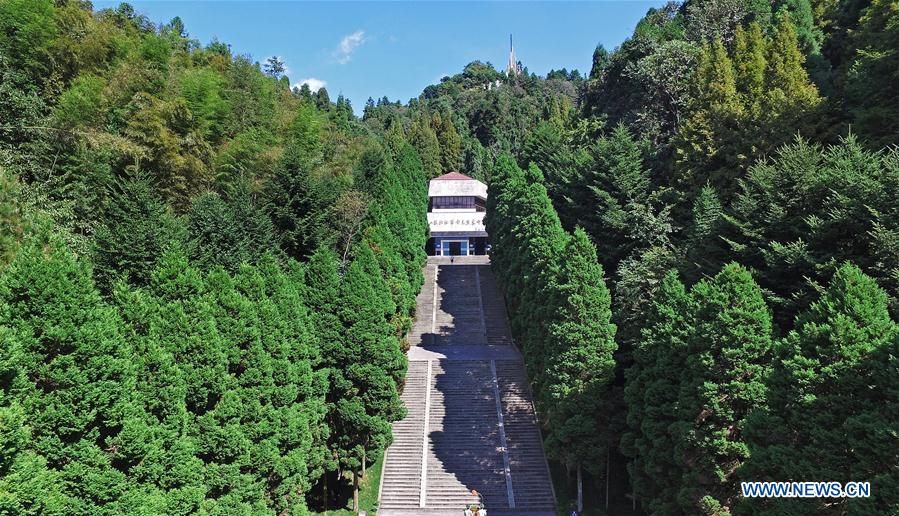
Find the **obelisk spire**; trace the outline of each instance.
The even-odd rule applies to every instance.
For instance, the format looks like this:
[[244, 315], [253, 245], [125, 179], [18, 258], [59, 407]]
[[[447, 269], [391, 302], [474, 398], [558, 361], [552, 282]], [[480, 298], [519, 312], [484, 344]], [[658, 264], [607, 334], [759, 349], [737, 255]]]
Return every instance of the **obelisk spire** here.
[[510, 34], [510, 44], [509, 61], [507, 67], [507, 75], [518, 75], [518, 68], [517, 61], [515, 57], [513, 44], [512, 39], [512, 34]]

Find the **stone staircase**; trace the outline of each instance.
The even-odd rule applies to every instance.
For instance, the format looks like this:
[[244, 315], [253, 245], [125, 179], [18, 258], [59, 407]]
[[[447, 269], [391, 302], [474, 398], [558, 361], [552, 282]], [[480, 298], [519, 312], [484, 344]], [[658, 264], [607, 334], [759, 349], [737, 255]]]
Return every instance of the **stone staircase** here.
[[467, 261], [449, 263], [447, 258], [431, 259], [425, 269], [425, 283], [419, 296], [415, 322], [410, 333], [409, 371], [402, 398], [408, 410], [408, 417], [393, 424], [394, 442], [387, 450], [380, 492], [379, 515], [458, 515], [474, 499], [470, 490], [477, 489], [490, 514], [545, 516], [556, 514], [554, 496], [521, 356], [513, 345], [508, 326], [504, 302], [486, 257], [470, 257]]
[[509, 453], [511, 476], [517, 506], [550, 510], [554, 510], [555, 504], [554, 495], [542, 446], [542, 438], [537, 423], [524, 369], [521, 362], [505, 361], [497, 361], [495, 365], [501, 392], [501, 399]]
[[424, 269], [424, 283], [421, 290], [416, 299], [416, 310], [415, 319], [412, 327], [408, 335], [408, 339], [411, 346], [419, 346], [433, 343], [433, 321], [436, 278], [438, 264], [427, 263]]
[[466, 501], [472, 500], [470, 490], [475, 489], [481, 494], [488, 508], [508, 507], [495, 401], [489, 364], [482, 361], [448, 361], [434, 366], [430, 415], [427, 492], [426, 507], [437, 509], [457, 509]]
[[484, 315], [486, 337], [489, 344], [502, 345], [508, 345], [512, 343], [512, 338], [508, 322], [505, 302], [495, 278], [492, 270], [489, 265], [483, 265], [478, 268]]
[[482, 306], [481, 305], [480, 284], [478, 280], [478, 265], [440, 265], [436, 277], [437, 307], [434, 330], [436, 334], [435, 345], [469, 344], [486, 344]]
[[388, 449], [382, 476], [382, 485], [381, 492], [382, 508], [419, 508], [419, 501], [422, 469], [421, 467], [424, 448], [424, 437], [423, 428], [426, 405], [427, 362], [416, 361], [409, 363], [404, 389], [401, 398], [408, 410], [406, 418], [393, 424], [393, 442]]

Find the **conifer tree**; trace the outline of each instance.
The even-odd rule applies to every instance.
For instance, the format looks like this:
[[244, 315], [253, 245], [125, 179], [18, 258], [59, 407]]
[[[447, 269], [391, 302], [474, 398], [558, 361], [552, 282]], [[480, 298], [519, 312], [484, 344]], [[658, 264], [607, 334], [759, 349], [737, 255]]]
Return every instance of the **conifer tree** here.
[[593, 162], [583, 181], [593, 194], [592, 202], [596, 204], [596, 209], [582, 215], [584, 226], [601, 246], [600, 253], [604, 266], [613, 270], [617, 268], [618, 262], [636, 247], [643, 248], [649, 247], [653, 242], [633, 240], [640, 212], [649, 207], [650, 185], [649, 171], [644, 164], [644, 150], [640, 142], [635, 141], [629, 130], [622, 124], [598, 141], [593, 151]]
[[[26, 467], [38, 476], [31, 480], [49, 487], [45, 509], [65, 507], [66, 512], [87, 513], [112, 512], [129, 487], [127, 477], [129, 467], [141, 461], [148, 436], [135, 428], [131, 422], [140, 419], [140, 410], [133, 397], [135, 378], [131, 350], [121, 332], [121, 321], [95, 290], [88, 267], [78, 261], [56, 239], [33, 236], [26, 243], [0, 278], [0, 335], [2, 342], [4, 372], [2, 397], [14, 405], [3, 409], [4, 418], [12, 418], [31, 429], [26, 442], [21, 435], [10, 435], [8, 443], [16, 453], [5, 466], [18, 474]], [[17, 498], [8, 501], [36, 511], [43, 504], [26, 490], [37, 486], [16, 486]], [[13, 370], [27, 372], [9, 377]]]
[[899, 44], [899, 14], [891, 0], [872, 0], [861, 16], [857, 30], [851, 32], [852, 60], [847, 65], [845, 100], [853, 122], [852, 129], [870, 141], [874, 149], [894, 144], [899, 134], [899, 107], [894, 100], [899, 96], [899, 86], [894, 78], [895, 71], [899, 66], [899, 54], [893, 51]]
[[297, 110], [296, 115], [288, 127], [283, 158], [269, 187], [267, 210], [281, 241], [281, 247], [288, 256], [298, 259], [309, 257], [326, 238], [323, 230], [327, 225], [327, 207], [331, 205], [340, 193], [336, 186], [317, 172], [323, 159], [322, 142], [322, 117], [310, 103], [304, 103]]
[[332, 401], [334, 440], [341, 468], [354, 472], [354, 491], [358, 491], [358, 477], [365, 461], [376, 459], [392, 440], [390, 423], [405, 416], [405, 410], [399, 397], [398, 386], [405, 376], [406, 362], [393, 329], [386, 317], [390, 295], [368, 243], [362, 242], [340, 285], [338, 314], [343, 327], [338, 350], [326, 357], [333, 372]]
[[733, 58], [736, 74], [736, 82], [737, 90], [743, 99], [743, 104], [752, 116], [762, 116], [761, 109], [765, 94], [765, 75], [767, 63], [766, 54], [766, 43], [760, 23], [753, 22], [746, 29], [738, 26], [735, 35]]
[[575, 160], [575, 156], [564, 139], [563, 130], [553, 123], [543, 121], [529, 133], [524, 145], [522, 162], [528, 165], [533, 164], [539, 167], [546, 177], [547, 190], [563, 222], [568, 227], [574, 226], [579, 214], [577, 207], [583, 204], [584, 198], [590, 196], [590, 192], [582, 188], [583, 172]]
[[685, 275], [694, 281], [703, 276], [710, 275], [721, 268], [728, 255], [723, 233], [725, 222], [725, 217], [723, 208], [714, 189], [707, 185], [701, 189], [693, 204], [692, 213], [693, 218], [691, 228], [685, 246]]
[[21, 186], [16, 179], [4, 169], [0, 167], [0, 270], [12, 260], [21, 240], [25, 223], [22, 216], [21, 207], [19, 199], [21, 194]]
[[157, 196], [146, 179], [138, 178], [119, 182], [104, 217], [104, 224], [98, 229], [95, 239], [94, 263], [97, 282], [103, 288], [109, 289], [114, 281], [121, 280], [134, 285], [142, 285], [147, 282], [158, 258], [177, 241], [182, 238], [182, 229], [168, 213], [166, 206]]
[[899, 330], [887, 311], [887, 297], [874, 281], [854, 265], [845, 262], [837, 271], [818, 301], [797, 318], [795, 328], [778, 346], [778, 357], [771, 377], [768, 406], [753, 416], [748, 425], [752, 456], [740, 474], [748, 480], [798, 481], [804, 478], [826, 478], [842, 482], [862, 477], [872, 482], [872, 499], [812, 499], [746, 500], [742, 508], [747, 514], [762, 511], [796, 514], [818, 514], [830, 510], [884, 515], [896, 506], [897, 468], [896, 450], [899, 440], [891, 429], [899, 415], [895, 361]]
[[615, 327], [611, 322], [610, 296], [605, 284], [602, 268], [597, 261], [595, 248], [583, 230], [578, 228], [570, 238], [564, 250], [565, 259], [561, 264], [555, 297], [558, 301], [554, 318], [549, 326], [548, 335], [545, 383], [542, 387], [547, 425], [547, 453], [567, 466], [577, 470], [578, 486], [578, 510], [583, 511], [582, 469], [587, 469], [595, 473], [602, 471], [612, 439], [610, 430], [601, 414], [608, 408], [609, 387], [614, 375]]
[[191, 257], [199, 267], [206, 269], [219, 265], [232, 273], [236, 272], [242, 263], [254, 264], [265, 254], [276, 250], [274, 229], [268, 215], [255, 207], [249, 193], [244, 190], [226, 201], [213, 192], [202, 194], [193, 199], [187, 221], [187, 231], [191, 249]]
[[800, 49], [805, 56], [819, 56], [824, 36], [823, 32], [816, 22], [811, 0], [779, 0], [776, 14], [780, 16], [789, 15], [792, 23], [794, 24]]
[[589, 77], [592, 80], [601, 79], [603, 71], [609, 63], [609, 54], [602, 44], [598, 44], [593, 52], [591, 69]]
[[687, 362], [686, 345], [690, 330], [689, 314], [691, 301], [676, 272], [672, 271], [665, 276], [653, 302], [653, 306], [633, 354], [634, 363], [627, 371], [624, 395], [627, 406], [627, 431], [622, 438], [622, 450], [634, 460], [630, 463], [631, 478], [638, 501], [653, 514], [675, 514], [679, 511], [677, 499], [686, 469], [675, 452], [678, 436], [672, 432], [672, 425], [678, 421], [678, 396], [682, 374]]
[[451, 113], [446, 113], [442, 116], [436, 114], [434, 115], [435, 128], [440, 148], [441, 162], [443, 172], [458, 171], [461, 164], [462, 151], [461, 146], [461, 138], [455, 126]]
[[431, 126], [429, 118], [424, 114], [412, 120], [408, 135], [408, 139], [418, 152], [423, 164], [426, 173], [429, 178], [439, 176], [442, 170], [441, 161], [441, 150], [439, 141], [435, 132]]
[[[147, 452], [143, 460], [131, 470], [131, 478], [140, 486], [158, 486], [165, 493], [156, 502], [159, 511], [171, 514], [188, 514], [198, 510], [206, 494], [203, 462], [197, 455], [197, 441], [191, 431], [193, 419], [186, 404], [187, 382], [185, 372], [176, 361], [172, 346], [162, 324], [165, 314], [157, 297], [142, 289], [136, 289], [120, 282], [112, 293], [122, 317], [134, 355], [136, 394], [147, 417], [133, 421], [137, 424], [152, 429], [153, 447]], [[134, 511], [144, 510], [143, 499], [132, 501]]]
[[342, 370], [335, 366], [340, 356], [342, 344], [341, 340], [342, 324], [338, 315], [340, 284], [337, 255], [327, 247], [319, 247], [304, 266], [305, 286], [303, 296], [309, 309], [312, 328], [321, 348], [322, 365], [328, 372], [328, 391], [326, 397], [328, 440], [328, 451], [322, 466], [322, 488], [325, 493], [325, 504], [329, 496], [328, 475], [338, 469], [336, 442], [343, 437], [344, 429], [337, 426], [337, 416], [335, 404], [346, 383], [344, 379]]
[[[238, 425], [225, 429], [221, 424], [227, 414], [234, 414], [238, 389], [234, 377], [229, 374], [229, 344], [218, 327], [216, 319], [217, 306], [203, 273], [190, 266], [182, 249], [176, 248], [161, 256], [147, 284], [130, 302], [139, 304], [125, 307], [131, 314], [137, 346], [148, 351], [158, 348], [160, 352], [144, 364], [152, 370], [139, 372], [144, 379], [151, 379], [150, 387], [159, 386], [162, 399], [173, 405], [163, 406], [157, 401], [152, 402], [154, 413], [171, 432], [178, 431], [182, 411], [191, 430], [191, 439], [187, 443], [174, 432], [164, 436], [173, 450], [174, 457], [161, 458], [157, 468], [167, 466], [171, 460], [181, 465], [171, 471], [152, 471], [161, 481], [182, 489], [181, 503], [185, 511], [198, 511], [202, 505], [223, 510], [263, 509], [263, 487], [250, 473], [242, 473], [234, 462], [242, 450], [248, 446], [246, 435]], [[193, 485], [197, 471], [196, 459], [200, 459], [199, 470], [204, 474], [199, 485]], [[153, 367], [158, 367], [169, 377], [153, 378]], [[208, 478], [218, 477], [218, 488], [212, 489]], [[174, 372], [167, 367], [166, 355], [176, 364]], [[181, 454], [192, 453], [191, 460], [186, 460]]]
[[890, 296], [891, 310], [896, 310], [897, 285], [893, 272], [899, 263], [899, 255], [892, 251], [898, 227], [891, 220], [897, 220], [895, 186], [899, 171], [896, 151], [873, 152], [866, 150], [855, 136], [850, 136], [839, 144], [824, 148], [800, 138], [782, 148], [776, 158], [752, 166], [733, 205], [733, 217], [727, 217], [737, 232], [731, 239], [731, 245], [742, 262], [758, 271], [758, 281], [769, 293], [769, 300], [776, 307], [775, 318], [780, 327], [790, 328], [796, 315], [806, 309], [816, 296], [820, 285], [826, 283], [840, 261], [851, 261], [877, 280]]
[[[66, 500], [62, 495], [62, 487], [59, 472], [48, 469], [46, 458], [34, 452], [30, 447], [30, 427], [24, 424], [24, 416], [21, 406], [15, 402], [9, 403], [6, 392], [0, 400], [0, 456], [0, 514], [64, 514]], [[6, 383], [15, 375], [11, 372], [2, 371], [4, 380], [0, 382], [0, 389], [7, 391], [13, 382]], [[0, 348], [7, 357], [11, 358], [9, 350]]]
[[767, 65], [765, 74], [768, 102], [766, 107], [776, 114], [785, 113], [793, 117], [800, 115], [803, 111], [817, 104], [819, 100], [817, 89], [809, 80], [808, 74], [803, 66], [805, 59], [800, 49], [795, 27], [789, 15], [783, 14], [780, 18], [768, 48]]
[[739, 171], [738, 154], [728, 147], [736, 140], [735, 132], [744, 113], [738, 95], [734, 67], [725, 47], [721, 40], [716, 40], [710, 45], [703, 46], [695, 78], [697, 91], [691, 114], [679, 131], [674, 141], [680, 189], [688, 191], [690, 197], [694, 196], [704, 184], [709, 183], [727, 200], [735, 187], [733, 179]]
[[513, 231], [516, 252], [511, 258], [516, 264], [512, 270], [519, 269], [523, 274], [519, 308], [513, 320], [513, 330], [517, 326], [532, 379], [539, 384], [545, 371], [546, 353], [544, 347], [547, 341], [546, 328], [541, 322], [551, 320], [552, 304], [545, 301], [554, 295], [561, 257], [567, 237], [542, 182], [542, 174], [536, 166], [531, 166], [522, 178], [527, 185], [521, 197], [515, 200], [514, 209], [519, 211]]
[[245, 470], [251, 471], [256, 479], [266, 479], [265, 498], [275, 511], [299, 511], [305, 508], [305, 494], [311, 490], [312, 479], [318, 479], [325, 449], [327, 431], [324, 426], [326, 382], [326, 372], [313, 370], [320, 360], [317, 344], [307, 327], [308, 315], [299, 294], [298, 285], [291, 281], [270, 257], [258, 267], [244, 266], [234, 279], [219, 269], [206, 277], [216, 308], [216, 324], [230, 345], [230, 370], [234, 372], [240, 410], [229, 413], [220, 425], [224, 428], [238, 428], [245, 435], [247, 456], [235, 461]]
[[673, 427], [677, 437], [676, 449], [682, 464], [689, 464], [678, 498], [684, 512], [710, 515], [726, 514], [738, 495], [735, 472], [740, 464], [750, 456], [744, 433], [747, 418], [752, 411], [764, 405], [771, 349], [771, 318], [760, 289], [746, 269], [733, 262], [725, 266], [718, 275], [695, 285], [692, 290], [693, 306], [691, 313], [692, 327], [687, 339], [687, 361], [680, 384], [678, 407], [679, 420]]

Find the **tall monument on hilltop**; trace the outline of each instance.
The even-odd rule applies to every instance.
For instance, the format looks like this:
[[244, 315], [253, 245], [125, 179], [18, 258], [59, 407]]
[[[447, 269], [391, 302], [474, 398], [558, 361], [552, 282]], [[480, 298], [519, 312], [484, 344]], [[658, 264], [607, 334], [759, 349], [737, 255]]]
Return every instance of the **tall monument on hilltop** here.
[[509, 60], [507, 66], [506, 72], [509, 77], [513, 75], [517, 76], [520, 74], [521, 70], [515, 57], [514, 48], [512, 42], [512, 34], [510, 34], [510, 45]]

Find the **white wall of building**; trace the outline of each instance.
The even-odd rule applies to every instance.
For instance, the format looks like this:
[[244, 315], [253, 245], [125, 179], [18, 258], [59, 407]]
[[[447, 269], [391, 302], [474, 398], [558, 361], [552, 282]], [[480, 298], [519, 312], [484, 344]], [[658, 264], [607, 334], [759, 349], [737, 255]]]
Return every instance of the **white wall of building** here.
[[429, 197], [450, 196], [472, 196], [486, 199], [487, 195], [487, 185], [477, 180], [430, 180], [428, 193]]

